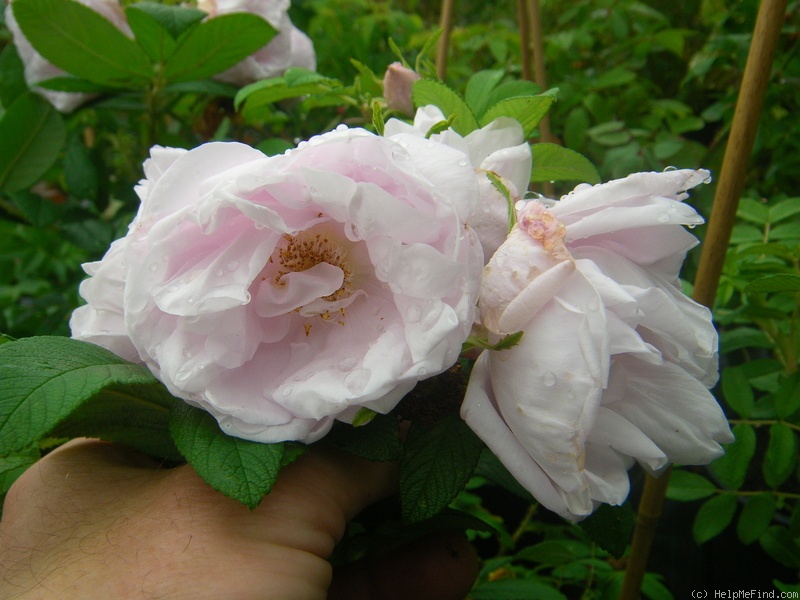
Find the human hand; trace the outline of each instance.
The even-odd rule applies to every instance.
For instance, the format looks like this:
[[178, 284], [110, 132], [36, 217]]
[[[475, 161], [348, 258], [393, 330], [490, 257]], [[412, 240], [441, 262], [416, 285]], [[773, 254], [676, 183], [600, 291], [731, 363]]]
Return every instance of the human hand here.
[[128, 448], [91, 440], [78, 440], [57, 449], [28, 470], [8, 492], [0, 525], [0, 597], [20, 600], [137, 598], [258, 600], [360, 600], [404, 598], [419, 600], [457, 600], [467, 593], [477, 573], [476, 556], [464, 538], [452, 534], [424, 539], [414, 546], [347, 566], [335, 575], [327, 559], [351, 518], [370, 504], [394, 492], [397, 474], [391, 465], [365, 461], [332, 450], [314, 448], [283, 471], [271, 493], [253, 511], [211, 489], [188, 465], [167, 470]]

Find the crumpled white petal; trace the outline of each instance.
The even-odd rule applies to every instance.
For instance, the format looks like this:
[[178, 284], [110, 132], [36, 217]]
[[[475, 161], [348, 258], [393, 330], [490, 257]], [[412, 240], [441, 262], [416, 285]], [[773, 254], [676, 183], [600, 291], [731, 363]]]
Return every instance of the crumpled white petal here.
[[[627, 470], [635, 461], [654, 474], [671, 462], [702, 465], [723, 454], [720, 444], [732, 441], [728, 422], [708, 389], [717, 379], [717, 336], [708, 310], [681, 294], [676, 270], [696, 240], [681, 227], [702, 221], [692, 208], [682, 203], [684, 191], [708, 179], [707, 171], [645, 172], [599, 186], [580, 186], [556, 203], [520, 203], [517, 225], [485, 267], [479, 303], [483, 325], [498, 336], [523, 330], [522, 342], [509, 350], [484, 352], [472, 373], [461, 414], [518, 479], [549, 508], [572, 520], [589, 515], [599, 503], [621, 504], [629, 492]], [[520, 477], [520, 471], [532, 472], [536, 477]]]
[[[115, 242], [104, 259], [85, 268], [92, 277], [81, 286], [88, 304], [76, 310], [72, 318], [73, 336], [121, 350], [127, 358], [144, 362], [173, 394], [210, 412], [229, 434], [265, 443], [294, 439], [311, 442], [326, 434], [335, 420], [351, 421], [361, 407], [388, 413], [419, 380], [436, 375], [453, 365], [474, 322], [482, 255], [477, 237], [460, 216], [477, 203], [478, 187], [469, 165], [439, 174], [421, 166], [395, 141], [343, 127], [279, 156], [268, 157], [240, 143], [210, 143], [189, 151], [155, 148], [145, 167], [146, 179], [137, 187], [142, 203], [126, 237]], [[436, 142], [424, 154], [433, 163], [467, 161], [465, 154]]]

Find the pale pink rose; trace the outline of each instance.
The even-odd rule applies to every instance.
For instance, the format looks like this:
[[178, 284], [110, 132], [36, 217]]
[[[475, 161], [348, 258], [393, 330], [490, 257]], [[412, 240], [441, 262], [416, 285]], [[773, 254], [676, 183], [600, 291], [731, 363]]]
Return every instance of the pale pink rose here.
[[[62, 112], [70, 112], [95, 96], [91, 94], [53, 91], [38, 87], [35, 83], [69, 74], [52, 64], [37, 52], [23, 34], [13, 14], [12, 3], [9, 2], [5, 10], [6, 23], [10, 30], [19, 55], [24, 67], [25, 80], [32, 89], [49, 100], [55, 108]], [[82, 4], [90, 8], [107, 19], [125, 34], [132, 38], [132, 33], [128, 25], [123, 9], [117, 0], [76, 0]]]
[[[442, 372], [455, 362], [474, 320], [482, 258], [478, 240], [460, 217], [475, 205], [478, 193], [470, 166], [459, 166], [462, 154], [439, 143], [414, 158], [396, 142], [361, 130], [341, 128], [314, 138], [283, 155], [270, 157], [238, 143], [210, 143], [189, 151], [155, 147], [145, 166], [146, 178], [137, 189], [143, 203], [126, 237], [114, 243], [103, 260], [84, 266], [91, 278], [83, 282], [80, 292], [89, 304], [76, 310], [71, 320], [73, 337], [97, 343], [130, 360], [144, 362], [172, 393], [211, 412], [230, 435], [263, 442], [290, 440], [314, 441], [327, 433], [335, 418], [350, 422], [362, 407], [386, 413], [420, 380]], [[451, 168], [424, 173], [416, 164], [440, 163], [445, 158]]]
[[316, 70], [316, 58], [312, 41], [302, 32], [293, 25], [287, 11], [292, 3], [288, 0], [198, 0], [198, 8], [208, 13], [211, 18], [222, 15], [239, 12], [246, 12], [260, 16], [276, 29], [278, 33], [268, 44], [232, 67], [213, 78], [237, 85], [244, 85], [263, 79], [279, 76], [292, 67], [300, 67], [311, 70]]
[[545, 507], [570, 518], [584, 517], [600, 503], [621, 504], [629, 492], [628, 470], [635, 461], [654, 474], [671, 462], [703, 465], [723, 454], [720, 444], [733, 441], [727, 420], [708, 388], [717, 380], [717, 336], [708, 310], [682, 294], [677, 274], [686, 253], [697, 241], [682, 225], [695, 226], [703, 221], [693, 208], [681, 202], [686, 191], [707, 180], [707, 171], [686, 170], [639, 174], [598, 186], [581, 185], [558, 202], [519, 204], [518, 224], [485, 268], [479, 303], [483, 325], [498, 336], [524, 330], [520, 344], [508, 350], [483, 352], [473, 369], [461, 415], [515, 476]]
[[[485, 261], [489, 259], [505, 240], [508, 233], [509, 213], [513, 208], [513, 204], [524, 196], [529, 184], [532, 164], [530, 147], [524, 138], [522, 127], [517, 120], [500, 117], [482, 128], [463, 136], [451, 129], [426, 137], [432, 126], [446, 119], [439, 108], [430, 105], [418, 108], [413, 125], [392, 118], [386, 123], [384, 133], [410, 148], [420, 148], [432, 143], [441, 143], [459, 150], [466, 155], [475, 172], [480, 191], [480, 199], [475, 209], [467, 218], [467, 222], [477, 233], [484, 251]], [[512, 206], [489, 179], [487, 173], [496, 175], [509, 192]]]
[[383, 90], [388, 108], [395, 110], [405, 115], [414, 115], [414, 107], [412, 98], [413, 84], [422, 78], [419, 74], [399, 62], [393, 62], [387, 69], [383, 81]]

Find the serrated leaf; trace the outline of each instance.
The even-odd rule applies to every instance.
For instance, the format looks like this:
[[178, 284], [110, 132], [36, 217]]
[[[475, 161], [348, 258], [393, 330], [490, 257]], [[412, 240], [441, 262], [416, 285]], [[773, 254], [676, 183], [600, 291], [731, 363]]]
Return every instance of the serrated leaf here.
[[595, 184], [600, 182], [600, 177], [594, 165], [584, 156], [576, 152], [555, 144], [547, 143], [532, 144], [533, 167], [531, 177], [531, 182], [560, 181], [576, 181]]
[[716, 490], [716, 486], [706, 478], [696, 473], [680, 469], [676, 469], [672, 472], [667, 489], [666, 497], [672, 500], [681, 501], [691, 501], [701, 499], [713, 495]]
[[422, 79], [415, 82], [413, 87], [412, 96], [415, 106], [420, 107], [432, 104], [440, 108], [446, 119], [454, 115], [453, 129], [464, 137], [472, 131], [479, 128], [477, 120], [469, 107], [461, 96], [441, 82], [430, 79]]
[[586, 533], [593, 542], [617, 558], [623, 555], [631, 538], [635, 524], [635, 514], [629, 504], [624, 504], [620, 506], [613, 506], [603, 503], [596, 511], [587, 518], [579, 523], [580, 528]]
[[480, 120], [480, 125], [484, 126], [501, 117], [508, 117], [517, 120], [522, 126], [524, 139], [529, 138], [541, 120], [547, 113], [550, 107], [555, 101], [555, 97], [547, 94], [533, 96], [525, 96], [505, 99], [488, 108]]
[[567, 600], [566, 596], [556, 588], [537, 580], [527, 579], [501, 579], [478, 585], [469, 594], [470, 600], [529, 600], [534, 598], [538, 600]]
[[88, 7], [71, 0], [16, 0], [13, 5], [14, 16], [26, 37], [38, 52], [54, 65], [78, 77], [114, 87], [138, 87], [147, 83], [152, 75], [151, 63], [141, 48], [101, 15]]
[[725, 446], [725, 455], [711, 463], [710, 468], [714, 474], [724, 486], [735, 490], [741, 487], [746, 477], [749, 464], [755, 452], [756, 442], [756, 436], [754, 428], [750, 425], [744, 424], [736, 424], [732, 430], [736, 441]]
[[480, 71], [472, 75], [467, 83], [464, 96], [464, 100], [476, 116], [481, 117], [486, 110], [491, 104], [489, 104], [491, 93], [505, 76], [505, 71], [501, 69], [496, 70], [486, 70]]
[[283, 465], [284, 443], [270, 444], [253, 442], [226, 435], [220, 428], [216, 420], [207, 412], [184, 403], [175, 405], [170, 418], [170, 431], [177, 447], [186, 460], [211, 487], [253, 509], [272, 488]]
[[786, 273], [770, 275], [754, 280], [746, 286], [744, 291], [749, 293], [794, 292], [800, 291], [800, 275]]
[[781, 201], [770, 207], [769, 208], [769, 219], [770, 223], [776, 223], [800, 213], [800, 197], [792, 197]]
[[339, 448], [362, 458], [375, 461], [391, 461], [398, 460], [402, 453], [402, 446], [400, 440], [397, 418], [393, 415], [377, 415], [366, 425], [359, 427], [354, 427], [343, 423], [336, 425], [326, 437], [327, 441]]
[[463, 489], [473, 472], [484, 445], [459, 417], [453, 415], [445, 418], [431, 429], [427, 430], [417, 425], [411, 427], [405, 445], [405, 452], [400, 463], [400, 494], [403, 517], [410, 522], [418, 522], [432, 517], [445, 508]]
[[170, 410], [173, 404], [184, 402], [171, 396], [161, 383], [147, 385], [109, 386], [85, 402], [49, 433], [52, 437], [93, 437], [126, 445], [152, 456], [179, 461], [181, 455], [176, 448], [169, 430]]
[[0, 118], [0, 190], [10, 193], [25, 189], [37, 181], [52, 166], [66, 138], [66, 127], [60, 115], [47, 101], [35, 94], [29, 93], [18, 98]]
[[24, 74], [24, 67], [14, 44], [8, 43], [0, 54], [0, 104], [4, 107], [10, 107], [14, 101], [28, 91], [28, 87], [25, 81]]
[[22, 339], [0, 346], [0, 455], [11, 454], [29, 446], [45, 436], [94, 396], [111, 385], [155, 384], [156, 380], [146, 367], [128, 363], [109, 351], [89, 343], [56, 336], [42, 336]]
[[789, 568], [794, 569], [800, 568], [800, 546], [792, 536], [786, 527], [779, 525], [773, 525], [760, 537], [759, 542], [764, 551], [781, 564]]
[[125, 11], [128, 22], [137, 42], [148, 56], [156, 63], [161, 63], [171, 55], [177, 46], [177, 36], [172, 36], [168, 30], [147, 10], [142, 7], [143, 2], [127, 7]]
[[721, 377], [721, 383], [724, 397], [729, 406], [744, 418], [749, 418], [752, 413], [755, 401], [754, 393], [746, 374], [740, 369], [735, 367], [731, 367], [723, 370]]
[[126, 8], [126, 13], [130, 17], [129, 10], [146, 14], [155, 21], [175, 40], [194, 25], [209, 16], [202, 10], [186, 6], [175, 6], [148, 1], [142, 1]]
[[775, 497], [769, 493], [763, 493], [749, 498], [743, 508], [737, 524], [737, 534], [741, 542], [746, 545], [758, 540], [766, 531], [771, 523], [776, 511]]
[[554, 566], [565, 563], [571, 562], [577, 558], [570, 545], [558, 540], [547, 540], [522, 549], [514, 556], [514, 560], [524, 560], [537, 563], [548, 566]]
[[0, 456], [0, 495], [5, 494], [17, 478], [40, 458], [40, 453], [37, 446], [32, 445], [13, 454], [4, 456]]
[[726, 493], [712, 498], [703, 504], [700, 508], [696, 516], [693, 526], [693, 537], [699, 545], [719, 535], [731, 522], [737, 506], [736, 495]]
[[775, 394], [774, 400], [775, 410], [778, 417], [784, 419], [789, 418], [800, 409], [800, 372], [796, 372], [782, 380], [778, 390]]
[[225, 70], [266, 45], [276, 35], [276, 30], [262, 18], [250, 13], [232, 13], [219, 16], [201, 23], [182, 38], [177, 47], [167, 61], [164, 70], [164, 76], [170, 83], [205, 79]]
[[787, 480], [792, 473], [797, 462], [797, 439], [793, 430], [784, 423], [780, 422], [772, 425], [770, 429], [770, 440], [764, 457], [763, 468], [764, 479], [768, 486], [775, 488]]
[[769, 220], [768, 206], [751, 198], [744, 198], [740, 200], [737, 210], [737, 216], [743, 219], [759, 225], [765, 225]]

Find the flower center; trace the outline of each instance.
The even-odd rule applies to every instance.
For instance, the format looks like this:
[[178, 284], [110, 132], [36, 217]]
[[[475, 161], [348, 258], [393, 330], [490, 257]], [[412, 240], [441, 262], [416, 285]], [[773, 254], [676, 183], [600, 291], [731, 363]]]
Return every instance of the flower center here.
[[352, 277], [352, 272], [347, 261], [347, 252], [337, 243], [331, 240], [328, 234], [304, 232], [295, 236], [286, 234], [282, 235], [285, 245], [277, 250], [279, 266], [274, 278], [275, 285], [283, 285], [282, 279], [287, 273], [305, 271], [321, 263], [326, 263], [341, 269], [343, 273], [343, 283], [335, 292], [321, 298], [328, 301], [334, 302], [348, 296], [352, 293], [351, 281]]
[[519, 215], [518, 226], [529, 236], [540, 243], [545, 250], [554, 258], [561, 260], [570, 260], [571, 256], [565, 244], [566, 228], [556, 217], [551, 214], [543, 204], [535, 201], [527, 202]]

